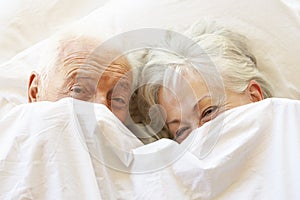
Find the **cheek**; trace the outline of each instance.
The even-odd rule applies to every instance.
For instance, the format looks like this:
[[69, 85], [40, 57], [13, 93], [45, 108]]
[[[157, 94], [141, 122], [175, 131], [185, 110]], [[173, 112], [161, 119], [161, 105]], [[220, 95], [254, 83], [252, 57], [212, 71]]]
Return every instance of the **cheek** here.
[[124, 123], [126, 119], [127, 115], [127, 110], [114, 110], [116, 109], [112, 110], [112, 112], [120, 121]]
[[167, 89], [161, 88], [158, 92], [158, 103], [163, 107], [165, 112], [168, 114], [172, 111], [180, 106], [180, 104], [176, 97], [176, 95], [171, 92]]
[[246, 93], [236, 93], [231, 92], [227, 93], [227, 109], [235, 108], [236, 107], [251, 103], [251, 101], [249, 97]]
[[41, 92], [39, 96], [40, 96], [41, 100], [52, 101], [57, 101], [63, 98], [68, 97], [68, 94], [65, 92], [67, 87], [65, 81], [66, 83], [65, 77], [62, 73], [58, 73], [54, 75], [51, 73], [55, 73], [54, 72], [50, 72], [48, 79], [41, 83]]
[[40, 90], [41, 92], [39, 94], [39, 99], [43, 101], [57, 101], [63, 98], [68, 97], [68, 95], [63, 93], [62, 89], [55, 87], [58, 85], [52, 85], [54, 86], [45, 85], [47, 86], [42, 86], [44, 87]]
[[170, 124], [168, 127], [169, 130], [174, 138], [176, 137], [176, 132], [179, 128], [180, 126], [179, 122], [178, 124]]

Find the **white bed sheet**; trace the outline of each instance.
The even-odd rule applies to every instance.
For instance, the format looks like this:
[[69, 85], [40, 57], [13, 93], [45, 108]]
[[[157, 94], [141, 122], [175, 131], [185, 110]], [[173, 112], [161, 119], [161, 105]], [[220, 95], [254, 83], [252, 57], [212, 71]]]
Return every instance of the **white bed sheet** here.
[[211, 122], [196, 130], [180, 145], [170, 140], [165, 139], [143, 146], [104, 105], [87, 103], [67, 98], [54, 103], [46, 102], [16, 106], [0, 121], [1, 134], [0, 139], [0, 199], [159, 199], [300, 199], [299, 183], [300, 177], [300, 123], [300, 101], [280, 99], [269, 99], [239, 107], [226, 112]]

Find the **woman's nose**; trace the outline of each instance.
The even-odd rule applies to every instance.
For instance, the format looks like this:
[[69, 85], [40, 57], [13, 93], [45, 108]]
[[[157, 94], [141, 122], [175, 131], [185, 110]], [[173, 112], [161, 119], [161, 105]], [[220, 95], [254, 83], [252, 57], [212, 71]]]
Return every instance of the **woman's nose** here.
[[187, 113], [183, 113], [183, 117], [184, 116], [182, 120], [182, 122], [184, 122], [193, 130], [199, 127], [199, 122], [200, 124], [199, 118], [197, 113], [193, 111], [194, 112]]

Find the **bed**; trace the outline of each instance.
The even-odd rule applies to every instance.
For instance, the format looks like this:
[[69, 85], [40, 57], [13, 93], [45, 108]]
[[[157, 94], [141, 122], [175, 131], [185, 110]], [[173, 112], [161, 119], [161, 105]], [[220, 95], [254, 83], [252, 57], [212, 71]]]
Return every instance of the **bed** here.
[[[300, 178], [300, 128], [298, 122], [300, 118], [300, 53], [300, 3], [295, 0], [271, 0], [259, 1], [213, 0], [208, 2], [203, 0], [165, 0], [161, 1], [135, 0], [44, 1], [36, 0], [30, 4], [20, 1], [10, 2], [5, 0], [1, 6], [0, 53], [0, 147], [0, 199], [7, 199], [300, 199], [298, 187]], [[70, 98], [66, 98], [54, 103], [46, 102], [27, 104], [27, 92], [28, 76], [32, 70], [40, 71], [39, 61], [42, 57], [41, 53], [53, 36], [65, 29], [94, 31], [107, 41], [121, 34], [146, 28], [182, 31], [197, 20], [205, 17], [216, 19], [225, 26], [245, 35], [249, 38], [251, 47], [258, 60], [258, 66], [274, 87], [275, 97], [260, 102], [239, 107], [226, 112], [204, 126], [195, 130], [181, 145], [169, 139], [163, 139], [144, 146], [105, 106], [78, 101]]]

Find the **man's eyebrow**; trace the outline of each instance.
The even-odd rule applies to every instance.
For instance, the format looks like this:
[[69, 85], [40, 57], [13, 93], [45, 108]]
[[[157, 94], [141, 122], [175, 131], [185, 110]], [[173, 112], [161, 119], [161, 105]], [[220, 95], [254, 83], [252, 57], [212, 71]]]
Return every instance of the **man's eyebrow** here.
[[73, 78], [78, 79], [96, 79], [90, 76], [76, 76]]
[[125, 89], [127, 90], [131, 90], [131, 86], [129, 82], [127, 81], [120, 81], [122, 82], [118, 82], [116, 86], [120, 87], [118, 86], [120, 86]]
[[76, 75], [74, 76], [68, 76], [66, 80], [66, 81], [70, 83], [70, 82], [74, 83], [79, 82], [83, 82], [90, 83], [94, 81], [96, 79], [90, 76], [80, 76]]
[[194, 112], [196, 109], [197, 111], [198, 105], [201, 101], [202, 101], [207, 98], [210, 98], [211, 96], [207, 94], [207, 95], [204, 96], [199, 99], [193, 107]]
[[92, 88], [95, 86], [94, 81], [96, 79], [90, 76], [80, 75], [74, 74], [69, 76], [68, 76], [65, 81], [65, 83], [69, 85], [78, 84], [84, 84], [89, 87]]

